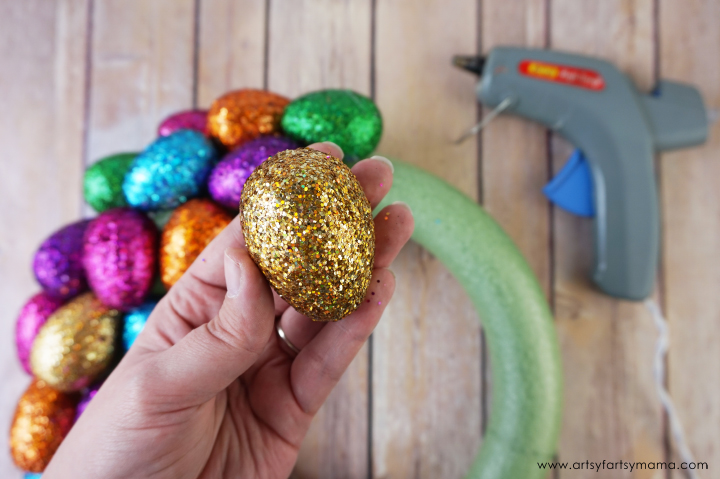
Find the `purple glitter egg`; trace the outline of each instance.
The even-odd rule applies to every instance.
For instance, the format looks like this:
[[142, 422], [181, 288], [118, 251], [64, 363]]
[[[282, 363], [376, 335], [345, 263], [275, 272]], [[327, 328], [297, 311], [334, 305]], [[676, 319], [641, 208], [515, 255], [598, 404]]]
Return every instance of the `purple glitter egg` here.
[[188, 110], [176, 113], [168, 117], [162, 121], [158, 128], [158, 136], [167, 136], [181, 129], [188, 129], [197, 131], [207, 135], [207, 110]]
[[156, 267], [157, 247], [157, 230], [151, 220], [141, 213], [127, 208], [120, 208], [105, 211], [92, 221], [86, 231], [83, 257], [83, 261], [90, 286], [98, 297], [106, 306], [122, 310], [126, 310], [140, 305], [150, 290], [153, 282]]
[[90, 221], [83, 220], [64, 227], [54, 233], [42, 243], [35, 255], [33, 263], [33, 270], [37, 280], [47, 294], [51, 296], [66, 299], [70, 298], [87, 289], [86, 279], [82, 264], [82, 258], [83, 236]]
[[100, 388], [102, 384], [102, 382], [94, 385], [82, 393], [81, 398], [77, 405], [76, 412], [75, 421], [79, 420], [78, 419], [85, 410], [91, 401], [95, 396]]
[[243, 187], [251, 173], [264, 161], [279, 152], [290, 149], [296, 149], [299, 145], [292, 140], [284, 137], [264, 136], [251, 141], [228, 153], [215, 167], [211, 173], [208, 182], [209, 191], [213, 199], [223, 206], [234, 209], [238, 208]]
[[37, 294], [25, 303], [17, 319], [16, 326], [16, 345], [18, 358], [23, 368], [28, 374], [32, 374], [29, 362], [29, 357], [33, 342], [38, 332], [53, 312], [63, 304], [64, 300], [50, 296], [45, 291]]

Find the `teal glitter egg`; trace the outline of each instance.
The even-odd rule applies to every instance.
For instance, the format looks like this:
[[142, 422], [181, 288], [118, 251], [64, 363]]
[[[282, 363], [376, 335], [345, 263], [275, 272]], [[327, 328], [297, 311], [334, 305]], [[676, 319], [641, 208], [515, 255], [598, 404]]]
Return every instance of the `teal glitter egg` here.
[[135, 341], [140, 333], [144, 328], [148, 318], [157, 304], [157, 301], [148, 301], [142, 305], [128, 312], [125, 316], [123, 330], [123, 345], [125, 350], [129, 350], [132, 345]]
[[302, 143], [309, 144], [330, 140], [340, 146], [345, 154], [345, 161], [349, 163], [368, 157], [379, 142], [382, 132], [382, 119], [378, 109], [371, 99], [350, 90], [329, 89], [309, 93], [294, 100], [286, 108], [280, 125], [287, 135]]
[[216, 161], [216, 151], [212, 143], [202, 133], [192, 130], [179, 130], [167, 136], [158, 138], [134, 159], [123, 183], [123, 191], [129, 205], [134, 208], [145, 211], [174, 208], [191, 198], [197, 196], [205, 189], [207, 178]]
[[139, 153], [121, 153], [102, 158], [87, 169], [84, 176], [84, 196], [87, 203], [99, 213], [109, 209], [127, 206], [127, 203], [122, 188], [124, 178], [134, 159]]

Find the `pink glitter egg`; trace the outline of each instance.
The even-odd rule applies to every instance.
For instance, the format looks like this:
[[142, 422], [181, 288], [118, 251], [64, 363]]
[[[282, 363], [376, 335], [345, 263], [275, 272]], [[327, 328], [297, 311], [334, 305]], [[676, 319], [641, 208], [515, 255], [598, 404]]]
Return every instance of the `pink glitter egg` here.
[[162, 121], [158, 128], [158, 136], [168, 136], [176, 131], [183, 129], [188, 129], [197, 131], [207, 135], [207, 110], [189, 110], [176, 113], [168, 117]]
[[156, 267], [157, 247], [157, 229], [149, 218], [140, 212], [125, 208], [107, 210], [91, 221], [86, 231], [84, 243], [83, 262], [90, 287], [106, 306], [122, 310], [126, 310], [141, 304], [152, 287]]
[[239, 207], [240, 199], [243, 187], [251, 173], [265, 160], [281, 151], [298, 148], [298, 144], [292, 140], [284, 137], [264, 136], [248, 142], [228, 153], [213, 169], [208, 180], [208, 187], [210, 194], [215, 201], [224, 206], [235, 210]]
[[46, 292], [42, 292], [35, 295], [25, 303], [17, 319], [16, 326], [16, 347], [19, 360], [23, 368], [28, 374], [32, 374], [29, 362], [29, 357], [33, 342], [40, 328], [47, 320], [51, 314], [63, 304], [64, 300], [50, 296]]
[[88, 225], [89, 220], [82, 220], [63, 227], [55, 232], [43, 242], [34, 256], [33, 269], [36, 279], [48, 295], [59, 298], [68, 299], [87, 289], [87, 284], [82, 262], [83, 236]]

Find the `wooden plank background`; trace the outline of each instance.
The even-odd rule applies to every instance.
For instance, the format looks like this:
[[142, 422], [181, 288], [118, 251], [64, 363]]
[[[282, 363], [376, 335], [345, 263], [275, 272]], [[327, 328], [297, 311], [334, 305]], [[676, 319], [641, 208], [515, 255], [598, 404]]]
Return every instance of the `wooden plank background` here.
[[[610, 58], [646, 90], [660, 77], [696, 83], [710, 108], [720, 108], [720, 3], [716, 0], [345, 0], [29, 0], [0, 3], [0, 85], [3, 113], [0, 117], [0, 350], [0, 430], [7, 430], [15, 401], [28, 382], [14, 356], [13, 322], [23, 302], [37, 290], [29, 266], [35, 247], [52, 230], [90, 212], [80, 198], [83, 168], [107, 153], [142, 149], [153, 137], [157, 122], [169, 113], [194, 106], [207, 107], [216, 96], [235, 87], [264, 87], [292, 97], [322, 87], [352, 88], [375, 99], [384, 114], [385, 132], [378, 152], [409, 161], [440, 176], [486, 206], [519, 245], [537, 275], [555, 312], [565, 371], [565, 414], [558, 458], [563, 461], [678, 460], [670, 448], [669, 431], [652, 383], [652, 359], [656, 330], [642, 305], [614, 300], [595, 292], [587, 277], [592, 260], [591, 222], [550, 207], [539, 192], [544, 183], [562, 166], [572, 147], [538, 126], [516, 118], [499, 118], [473, 140], [456, 147], [450, 142], [483, 114], [474, 97], [474, 78], [449, 66], [452, 54], [484, 52], [499, 44], [554, 48]], [[462, 477], [481, 441], [491, 387], [481, 328], [466, 295], [441, 264], [419, 246], [410, 243], [392, 266], [399, 280], [396, 295], [376, 331], [319, 414], [301, 452], [294, 476], [300, 478]], [[668, 383], [697, 459], [710, 464], [709, 479], [720, 466], [720, 212], [720, 128], [715, 125], [705, 146], [658, 156], [663, 215], [662, 263], [655, 297], [665, 308], [672, 332]], [[683, 478], [659, 472], [567, 471], [553, 478]], [[20, 477], [5, 451], [0, 454], [0, 478]]]

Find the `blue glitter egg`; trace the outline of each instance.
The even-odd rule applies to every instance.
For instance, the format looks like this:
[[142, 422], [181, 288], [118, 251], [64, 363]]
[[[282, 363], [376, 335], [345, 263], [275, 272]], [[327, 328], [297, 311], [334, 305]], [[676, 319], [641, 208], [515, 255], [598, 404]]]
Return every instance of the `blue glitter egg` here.
[[24, 479], [41, 479], [42, 473], [38, 473], [26, 472], [24, 475]]
[[125, 350], [129, 350], [132, 345], [135, 341], [137, 337], [143, 329], [149, 316], [157, 304], [157, 301], [149, 301], [125, 314], [125, 316], [122, 339]]
[[148, 148], [135, 158], [123, 182], [123, 191], [130, 207], [146, 211], [174, 208], [200, 193], [215, 162], [216, 152], [212, 144], [202, 133], [191, 130], [179, 130], [169, 136], [157, 138]]

